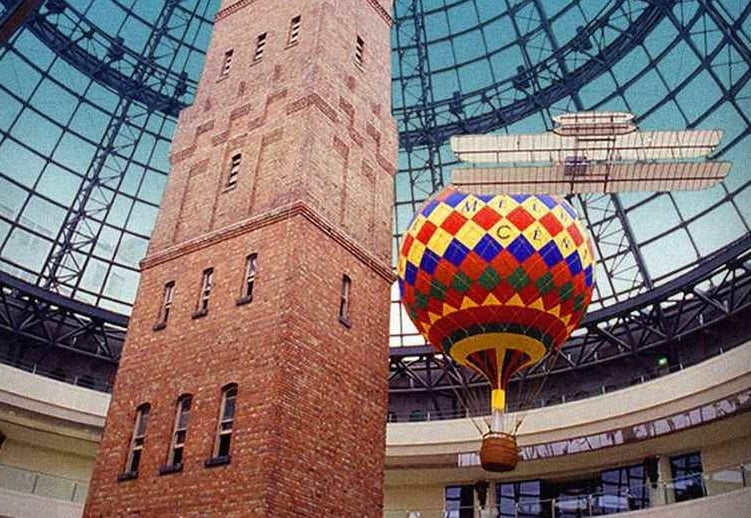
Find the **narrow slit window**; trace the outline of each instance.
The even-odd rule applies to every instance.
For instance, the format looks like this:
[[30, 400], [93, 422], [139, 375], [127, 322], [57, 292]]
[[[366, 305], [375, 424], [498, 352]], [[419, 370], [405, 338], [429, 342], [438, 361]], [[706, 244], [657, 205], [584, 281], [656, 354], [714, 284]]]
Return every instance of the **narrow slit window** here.
[[354, 57], [356, 65], [360, 68], [364, 68], [364, 40], [359, 36], [357, 35], [355, 52]]
[[258, 257], [256, 253], [249, 255], [246, 259], [246, 270], [242, 298], [247, 301], [252, 300], [254, 285], [258, 271]]
[[342, 280], [339, 313], [339, 318], [342, 323], [349, 325], [350, 296], [351, 284], [351, 279], [347, 275], [343, 275]]
[[267, 33], [261, 33], [257, 38], [256, 48], [253, 61], [255, 63], [260, 62], [263, 58], [264, 50], [266, 45], [267, 37]]
[[187, 432], [188, 423], [192, 402], [192, 395], [183, 395], [178, 399], [176, 413], [174, 429], [171, 445], [167, 461], [167, 465], [171, 467], [181, 467], [184, 459], [184, 449]]
[[237, 385], [232, 384], [224, 388], [222, 392], [222, 400], [220, 414], [214, 451], [214, 458], [221, 459], [225, 459], [229, 457], [230, 453], [230, 447], [235, 413], [237, 394]]
[[165, 324], [167, 323], [170, 314], [173, 301], [175, 285], [175, 281], [171, 281], [165, 284], [163, 294], [163, 299], [160, 314], [159, 322]]
[[231, 49], [226, 51], [224, 55], [224, 59], [221, 73], [221, 77], [224, 77], [228, 75], [232, 66], [233, 56], [233, 50]]
[[227, 187], [232, 187], [236, 185], [238, 179], [242, 157], [242, 153], [237, 153], [232, 156], [230, 164], [228, 177], [227, 180]]
[[213, 286], [213, 278], [214, 272], [213, 268], [210, 268], [203, 271], [202, 283], [201, 290], [198, 307], [198, 312], [207, 312], [208, 310], [210, 297]]
[[296, 45], [299, 41], [299, 37], [301, 24], [301, 17], [299, 15], [291, 19], [287, 45], [290, 46]]
[[129, 453], [125, 469], [125, 474], [130, 476], [130, 478], [137, 476], [144, 447], [146, 432], [150, 410], [150, 404], [143, 404], [138, 407], [136, 411], [136, 415]]

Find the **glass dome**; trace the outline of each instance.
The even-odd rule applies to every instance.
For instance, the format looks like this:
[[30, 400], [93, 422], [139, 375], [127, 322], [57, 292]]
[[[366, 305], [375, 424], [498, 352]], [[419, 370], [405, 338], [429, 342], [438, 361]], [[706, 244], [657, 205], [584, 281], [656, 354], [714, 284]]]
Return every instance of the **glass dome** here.
[[[712, 157], [733, 162], [731, 172], [722, 184], [703, 191], [576, 196], [572, 201], [588, 225], [596, 244], [598, 258], [596, 290], [590, 312], [619, 305], [681, 277], [730, 244], [748, 237], [751, 217], [751, 170], [745, 157], [751, 152], [749, 110], [751, 50], [745, 41], [751, 31], [750, 7], [738, 0], [720, 2], [688, 1], [671, 2], [621, 1], [544, 2], [537, 0], [397, 1], [393, 42], [394, 111], [400, 130], [399, 170], [396, 183], [395, 242], [408, 226], [415, 211], [429, 194], [448, 181], [456, 161], [447, 143], [448, 135], [474, 133], [534, 133], [553, 129], [553, 117], [564, 112], [592, 110], [633, 112], [641, 129], [654, 130], [697, 128], [724, 130], [722, 142]], [[423, 344], [398, 304], [398, 291], [393, 289], [392, 346]]]
[[[218, 0], [147, 2], [111, 0], [62, 0], [42, 2], [40, 8], [0, 49], [0, 269], [16, 277], [87, 303], [128, 314], [138, 285], [138, 264], [145, 253], [169, 170], [168, 152], [179, 108], [190, 103], [195, 81], [200, 74]], [[15, 2], [0, 0], [1, 9], [10, 10]]]
[[[394, 247], [422, 201], [449, 180], [455, 160], [447, 144], [450, 135], [468, 133], [526, 133], [550, 130], [556, 114], [584, 109], [634, 112], [641, 129], [719, 128], [725, 132], [715, 156], [734, 163], [725, 182], [707, 191], [580, 196], [573, 199], [596, 243], [598, 263], [594, 311], [616, 307], [681, 278], [734, 243], [748, 238], [751, 210], [750, 131], [751, 6], [741, 0], [659, 0], [559, 1], [525, 0], [395, 0], [393, 36], [393, 109], [401, 137], [395, 186]], [[0, 48], [0, 270], [44, 288], [119, 313], [128, 314], [137, 288], [138, 263], [145, 253], [169, 169], [168, 152], [179, 109], [191, 102], [219, 0], [140, 2], [133, 0], [47, 0]], [[422, 344], [393, 293], [391, 346]], [[0, 0], [0, 17], [6, 18], [15, 1]]]

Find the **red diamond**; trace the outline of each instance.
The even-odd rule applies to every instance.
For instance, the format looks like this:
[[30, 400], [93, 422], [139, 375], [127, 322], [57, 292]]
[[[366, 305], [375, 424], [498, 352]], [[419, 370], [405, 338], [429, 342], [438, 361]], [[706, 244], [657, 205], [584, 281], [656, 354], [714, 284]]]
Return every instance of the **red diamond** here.
[[519, 266], [518, 262], [508, 250], [502, 250], [498, 255], [491, 263], [491, 264], [502, 278], [506, 278]]
[[445, 285], [449, 286], [454, 278], [456, 271], [456, 267], [448, 261], [442, 261], [438, 263], [438, 264], [434, 273], [434, 277], [439, 281]]
[[402, 255], [406, 257], [407, 256], [409, 255], [409, 252], [414, 241], [414, 239], [411, 234], [405, 232], [402, 247]]
[[428, 273], [421, 269], [419, 269], [417, 273], [416, 280], [414, 286], [416, 290], [422, 293], [429, 293], [431, 281], [431, 277]]
[[519, 291], [520, 298], [521, 298], [525, 305], [530, 305], [536, 300], [540, 297], [540, 293], [538, 289], [534, 283], [530, 282], [523, 289]]
[[437, 226], [430, 221], [426, 221], [418, 233], [416, 237], [421, 243], [427, 244], [430, 239], [437, 228]]
[[520, 206], [515, 209], [510, 213], [508, 214], [507, 219], [513, 223], [518, 229], [523, 231], [525, 229], [535, 220], [524, 208]]
[[573, 240], [577, 249], [583, 241], [583, 237], [579, 231], [576, 224], [572, 224], [566, 229]]
[[507, 302], [513, 297], [516, 292], [506, 281], [502, 281], [493, 289], [493, 294], [503, 305]]
[[560, 303], [560, 299], [558, 293], [558, 289], [553, 289], [548, 293], [542, 296], [544, 306], [546, 310], [550, 309], [554, 307]]
[[485, 260], [473, 251], [470, 251], [463, 262], [460, 269], [472, 279], [477, 280], [486, 268], [487, 264]]
[[546, 215], [539, 219], [540, 222], [550, 234], [550, 235], [554, 237], [563, 230], [563, 227], [557, 218], [551, 213], [547, 213]]
[[472, 220], [482, 227], [483, 229], [488, 230], [494, 226], [502, 217], [495, 211], [489, 207], [485, 206], [472, 217]]
[[443, 301], [436, 299], [432, 297], [428, 297], [428, 303], [426, 309], [428, 311], [440, 315], [443, 311]]
[[441, 225], [441, 227], [452, 235], [456, 235], [461, 228], [468, 219], [457, 212], [452, 212], [444, 221]]
[[465, 294], [465, 297], [468, 298], [474, 302], [479, 305], [483, 303], [488, 294], [488, 291], [478, 283], [474, 283], [470, 288]]
[[415, 290], [409, 285], [405, 283], [404, 294], [402, 298], [403, 303], [408, 306], [414, 304], [415, 300]]
[[549, 269], [539, 254], [534, 254], [521, 264], [531, 281], [535, 281], [549, 271]]
[[460, 307], [464, 297], [464, 293], [461, 293], [450, 288], [449, 288], [446, 293], [444, 300], [444, 302], [457, 308]]

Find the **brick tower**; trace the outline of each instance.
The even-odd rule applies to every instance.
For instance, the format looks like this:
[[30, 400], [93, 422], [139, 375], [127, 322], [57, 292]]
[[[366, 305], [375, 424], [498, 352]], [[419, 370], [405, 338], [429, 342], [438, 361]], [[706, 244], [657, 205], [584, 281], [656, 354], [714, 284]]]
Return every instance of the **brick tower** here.
[[181, 113], [171, 153], [172, 169], [142, 275], [85, 512], [86, 517], [141, 516], [381, 516], [387, 389], [389, 290], [391, 279], [391, 220], [396, 132], [390, 114], [389, 0], [224, 0], [217, 16], [210, 48], [194, 105]]

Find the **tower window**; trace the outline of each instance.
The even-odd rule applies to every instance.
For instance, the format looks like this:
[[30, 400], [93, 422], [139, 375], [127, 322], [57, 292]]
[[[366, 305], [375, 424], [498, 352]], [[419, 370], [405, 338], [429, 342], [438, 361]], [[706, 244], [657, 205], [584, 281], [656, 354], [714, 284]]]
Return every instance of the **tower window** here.
[[139, 406], [136, 411], [136, 415], [133, 432], [130, 445], [129, 453], [124, 472], [118, 479], [122, 480], [132, 479], [137, 477], [141, 458], [144, 447], [146, 431], [150, 409], [150, 405], [146, 403]]
[[226, 185], [228, 187], [234, 187], [237, 183], [238, 176], [239, 174], [242, 155], [240, 152], [232, 156], [230, 164], [229, 172]]
[[221, 73], [220, 77], [224, 77], [228, 75], [230, 71], [232, 65], [233, 55], [233, 50], [231, 49], [226, 51], [224, 55], [224, 59]]
[[222, 389], [222, 398], [214, 449], [213, 458], [206, 461], [205, 465], [208, 467], [228, 463], [230, 459], [230, 447], [235, 413], [237, 394], [237, 384], [229, 384]]
[[362, 69], [364, 65], [364, 40], [359, 36], [357, 36], [356, 43], [354, 58], [357, 66]]
[[287, 45], [290, 46], [296, 45], [299, 41], [299, 37], [301, 22], [301, 17], [299, 15], [291, 19], [289, 32]]
[[184, 455], [184, 447], [187, 433], [187, 429], [190, 413], [192, 401], [192, 396], [187, 394], [178, 398], [174, 428], [171, 444], [167, 460], [167, 465], [160, 470], [160, 473], [165, 473], [179, 471], [182, 467]]
[[175, 281], [170, 281], [164, 285], [162, 304], [160, 308], [160, 312], [157, 324], [154, 326], [154, 330], [162, 329], [166, 326], [171, 310], [175, 287]]
[[267, 37], [267, 33], [261, 33], [257, 38], [256, 48], [254, 56], [253, 63], [260, 62], [263, 58], [264, 50], [266, 45]]
[[350, 328], [351, 325], [349, 317], [350, 301], [351, 279], [347, 275], [343, 275], [341, 289], [339, 313], [339, 319], [341, 323]]
[[253, 291], [255, 281], [258, 270], [258, 257], [256, 253], [248, 255], [246, 259], [245, 276], [243, 284], [243, 290], [240, 299], [238, 300], [238, 304], [248, 303], [248, 302], [252, 301]]
[[213, 278], [214, 272], [213, 268], [209, 268], [203, 271], [201, 290], [197, 309], [193, 316], [194, 318], [205, 315], [208, 311], [210, 297], [213, 286]]

